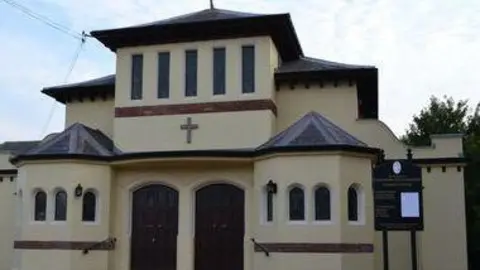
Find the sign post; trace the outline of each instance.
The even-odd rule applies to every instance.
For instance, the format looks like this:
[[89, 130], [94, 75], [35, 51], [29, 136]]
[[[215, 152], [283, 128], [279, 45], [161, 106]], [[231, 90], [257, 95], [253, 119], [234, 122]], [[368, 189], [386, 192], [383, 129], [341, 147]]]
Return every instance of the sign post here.
[[374, 210], [375, 222], [375, 230], [382, 231], [383, 243], [384, 270], [388, 270], [389, 266], [388, 253], [388, 231], [409, 231], [411, 235], [412, 270], [417, 270], [416, 231], [423, 231], [423, 195], [422, 174], [421, 167], [414, 165], [411, 159], [411, 152], [409, 151], [407, 160], [397, 160], [383, 161], [375, 167], [373, 174]]

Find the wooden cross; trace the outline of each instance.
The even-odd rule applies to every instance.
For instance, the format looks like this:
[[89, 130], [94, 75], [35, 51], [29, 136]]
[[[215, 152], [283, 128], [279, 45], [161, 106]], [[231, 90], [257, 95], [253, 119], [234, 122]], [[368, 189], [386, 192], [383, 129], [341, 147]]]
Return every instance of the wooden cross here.
[[191, 117], [187, 117], [186, 122], [186, 124], [183, 124], [180, 126], [181, 130], [185, 130], [187, 131], [187, 135], [186, 139], [188, 144], [190, 144], [192, 140], [192, 131], [199, 128], [198, 124], [193, 124], [192, 121]]

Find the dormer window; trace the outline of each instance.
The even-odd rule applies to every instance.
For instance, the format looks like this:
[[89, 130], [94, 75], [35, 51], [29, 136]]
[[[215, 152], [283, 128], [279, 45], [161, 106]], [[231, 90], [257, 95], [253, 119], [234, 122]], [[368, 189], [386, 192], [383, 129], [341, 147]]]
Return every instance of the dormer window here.
[[188, 97], [197, 96], [197, 50], [187, 50], [185, 54], [186, 58], [185, 65], [185, 96]]
[[136, 54], [132, 56], [131, 82], [131, 99], [134, 100], [138, 100], [142, 99], [143, 77], [143, 55], [139, 54]]
[[252, 45], [242, 46], [242, 93], [253, 93], [255, 90], [255, 47]]

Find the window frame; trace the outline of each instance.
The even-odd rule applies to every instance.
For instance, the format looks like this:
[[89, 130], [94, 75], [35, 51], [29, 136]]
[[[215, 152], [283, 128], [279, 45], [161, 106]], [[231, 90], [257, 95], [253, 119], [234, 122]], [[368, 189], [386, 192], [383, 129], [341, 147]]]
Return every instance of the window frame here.
[[[348, 187], [347, 192], [347, 220], [349, 224], [354, 225], [364, 225], [365, 223], [365, 211], [364, 209], [365, 205], [364, 201], [365, 201], [363, 189], [361, 185], [357, 183], [353, 183]], [[357, 219], [355, 220], [351, 220], [350, 217], [350, 190], [353, 189], [356, 193], [356, 203]]]
[[[246, 44], [241, 46], [241, 66], [240, 70], [241, 72], [240, 76], [241, 82], [241, 93], [244, 94], [254, 94], [256, 90], [256, 79], [255, 75], [256, 71], [256, 64], [255, 66], [256, 58], [256, 48], [254, 44]], [[246, 56], [246, 50], [248, 49], [252, 49], [251, 74], [249, 72], [249, 67], [246, 66], [247, 59]], [[246, 83], [246, 77], [247, 73], [252, 76], [251, 77], [251, 90], [249, 87], [250, 85]]]
[[[312, 191], [312, 222], [315, 224], [332, 224], [333, 222], [333, 193], [332, 188], [328, 185], [324, 183], [322, 183], [315, 186], [314, 187]], [[327, 219], [317, 219], [317, 190], [319, 190], [320, 189], [325, 189], [328, 191], [329, 201], [329, 218]]]
[[266, 187], [263, 187], [262, 190], [260, 198], [261, 200], [261, 214], [260, 221], [261, 219], [261, 224], [266, 225], [271, 225], [274, 223], [275, 219], [275, 194], [271, 193], [271, 216], [271, 220], [267, 219], [269, 218], [269, 205], [268, 201], [269, 197], [269, 194]]
[[[144, 99], [143, 98], [143, 86], [144, 82], [143, 78], [144, 72], [144, 57], [142, 53], [135, 53], [131, 55], [131, 60], [130, 81], [130, 100], [135, 101]], [[135, 80], [136, 76], [135, 76], [137, 72], [140, 73], [139, 80], [140, 81]], [[139, 62], [140, 60], [139, 66], [135, 66], [135, 61], [137, 58]], [[136, 92], [136, 86], [140, 87], [139, 88]], [[138, 67], [138, 70], [135, 68]]]
[[[212, 90], [213, 96], [219, 96], [226, 95], [226, 90], [227, 86], [226, 82], [227, 72], [227, 51], [226, 47], [214, 47], [213, 50], [212, 78]], [[217, 56], [223, 56], [223, 62], [217, 62]], [[223, 54], [216, 54], [221, 52]], [[218, 86], [221, 89], [217, 89]], [[217, 82], [222, 82], [218, 84]], [[220, 66], [216, 65], [220, 64]], [[217, 76], [222, 76], [220, 77]]]
[[[194, 98], [198, 96], [198, 58], [199, 58], [197, 49], [187, 49], [184, 53], [184, 59], [185, 57], [184, 66], [184, 96], [187, 98]], [[195, 61], [194, 72], [191, 74], [192, 78], [192, 82], [194, 82], [194, 89], [190, 90], [189, 85], [189, 54], [191, 53], [195, 53], [195, 58], [191, 58], [196, 60]]]
[[[171, 53], [168, 51], [161, 51], [157, 53], [157, 99], [169, 99], [170, 97], [171, 84], [170, 80], [171, 66]], [[167, 68], [163, 73], [160, 69], [162, 56], [165, 56], [164, 60], [166, 60], [166, 64]], [[165, 82], [166, 86], [166, 89], [163, 88], [164, 85], [161, 84], [161, 82]], [[161, 74], [164, 74], [165, 76], [161, 76]]]
[[[286, 198], [287, 208], [286, 206], [287, 211], [286, 215], [288, 223], [289, 224], [307, 224], [308, 218], [308, 210], [307, 212], [308, 206], [307, 199], [307, 195], [305, 187], [299, 184], [291, 184], [287, 190], [286, 194]], [[292, 190], [297, 188], [300, 189], [303, 193], [303, 219], [293, 220], [291, 218], [291, 213], [290, 208], [291, 210], [291, 205], [290, 194]]]
[[[99, 207], [99, 201], [100, 203], [98, 191], [94, 189], [88, 189], [83, 193], [82, 198], [82, 209], [81, 222], [85, 224], [94, 225], [99, 224], [100, 222], [99, 216], [100, 218], [99, 212], [100, 208]], [[84, 220], [84, 203], [85, 197], [87, 193], [90, 193], [94, 195], [95, 202], [94, 211], [94, 220], [92, 221], [88, 220]]]
[[[39, 188], [35, 188], [32, 193], [32, 201], [31, 205], [33, 205], [31, 213], [32, 211], [31, 222], [34, 223], [38, 223], [42, 224], [47, 222], [48, 218], [48, 196], [47, 192], [43, 189]], [[36, 198], [39, 193], [43, 193], [45, 197], [44, 199], [44, 203], [45, 205], [43, 211], [44, 209], [44, 219], [42, 220], [37, 220], [36, 218], [37, 202]]]
[[[69, 205], [68, 201], [68, 197], [69, 197], [68, 193], [65, 189], [61, 188], [56, 188], [54, 192], [53, 191], [52, 202], [52, 207], [53, 205], [52, 211], [53, 209], [51, 216], [52, 214], [52, 223], [57, 224], [63, 224], [67, 222], [68, 218], [68, 205]], [[57, 197], [59, 193], [63, 193], [61, 192], [65, 193], [65, 219], [57, 219]]]

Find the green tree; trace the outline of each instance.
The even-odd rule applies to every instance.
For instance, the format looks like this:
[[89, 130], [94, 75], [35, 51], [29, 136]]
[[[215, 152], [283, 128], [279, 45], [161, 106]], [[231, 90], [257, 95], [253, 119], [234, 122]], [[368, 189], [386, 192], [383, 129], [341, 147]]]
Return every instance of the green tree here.
[[457, 102], [452, 98], [444, 96], [442, 101], [436, 97], [431, 97], [429, 105], [420, 111], [419, 115], [414, 115], [413, 120], [405, 134], [401, 139], [407, 144], [415, 146], [426, 145], [430, 144], [430, 135], [436, 134], [460, 133], [464, 134], [464, 154], [467, 159], [468, 163], [464, 171], [467, 224], [467, 230], [469, 261], [469, 269], [480, 269], [480, 232], [480, 102], [470, 115], [471, 110], [466, 100], [461, 100]]

